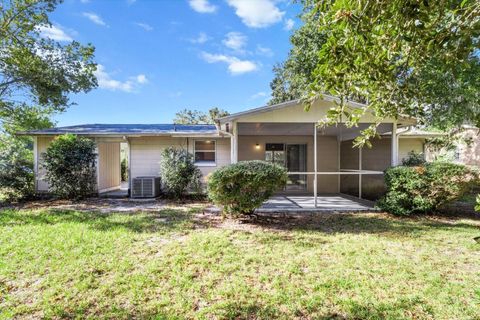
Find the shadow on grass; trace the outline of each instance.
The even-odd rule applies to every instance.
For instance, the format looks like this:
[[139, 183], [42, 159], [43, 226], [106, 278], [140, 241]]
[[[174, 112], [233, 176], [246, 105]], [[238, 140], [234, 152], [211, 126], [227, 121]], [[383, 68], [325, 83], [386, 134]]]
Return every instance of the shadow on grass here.
[[156, 232], [161, 230], [186, 229], [190, 229], [196, 227], [193, 222], [191, 213], [179, 210], [169, 209], [165, 209], [154, 212], [137, 213], [110, 213], [88, 212], [64, 209], [60, 210], [56, 209], [47, 209], [40, 211], [25, 211], [21, 212], [14, 210], [6, 210], [0, 211], [0, 227], [20, 225], [52, 225], [68, 223], [81, 224], [97, 230], [108, 231], [118, 229], [126, 229], [133, 232], [143, 233], [144, 232]]
[[349, 233], [353, 234], [364, 233], [369, 233], [376, 234], [383, 233], [412, 234], [435, 230], [445, 231], [456, 230], [475, 230], [480, 232], [480, 227], [477, 225], [460, 222], [454, 220], [436, 219], [429, 217], [399, 218], [384, 214], [363, 214], [354, 213], [350, 214], [331, 214], [299, 215], [292, 217], [287, 216], [279, 217], [269, 217], [261, 216], [256, 219], [249, 219], [244, 222], [259, 226], [263, 228], [278, 230], [294, 230], [315, 231], [329, 234], [336, 233]]

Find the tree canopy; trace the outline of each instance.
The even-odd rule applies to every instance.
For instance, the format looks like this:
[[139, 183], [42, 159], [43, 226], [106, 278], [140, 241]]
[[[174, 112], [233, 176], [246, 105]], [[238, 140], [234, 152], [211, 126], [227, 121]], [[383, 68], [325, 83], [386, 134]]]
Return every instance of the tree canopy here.
[[215, 124], [215, 119], [229, 115], [229, 112], [226, 111], [217, 107], [214, 107], [205, 112], [197, 110], [186, 109], [186, 108], [176, 113], [174, 120], [174, 123], [179, 124]]
[[42, 37], [41, 30], [52, 27], [48, 16], [61, 1], [57, 0], [0, 0], [0, 123], [5, 132], [14, 132], [18, 130], [46, 127], [52, 125], [48, 117], [55, 112], [62, 112], [72, 104], [69, 97], [70, 93], [86, 92], [96, 87], [97, 83], [94, 73], [96, 66], [93, 60], [94, 48], [91, 44], [83, 45], [75, 41], [66, 44], [62, 44], [51, 39]]
[[[437, 1], [403, 0], [304, 0], [303, 26], [292, 35], [293, 47], [287, 60], [276, 72], [276, 76], [272, 84], [274, 102], [285, 97], [302, 97], [308, 107], [310, 102], [326, 93], [340, 97], [336, 108], [330, 111], [323, 124], [337, 123], [341, 119], [351, 126], [355, 125], [364, 113], [371, 112], [376, 118], [376, 123], [364, 131], [357, 144], [363, 144], [376, 134], [376, 125], [388, 117], [397, 118], [402, 115], [416, 117], [423, 123], [445, 128], [468, 122], [480, 125], [480, 62], [479, 58], [480, 28], [480, 2], [473, 0], [441, 0]], [[347, 103], [353, 99], [368, 102], [363, 109], [350, 109]]]

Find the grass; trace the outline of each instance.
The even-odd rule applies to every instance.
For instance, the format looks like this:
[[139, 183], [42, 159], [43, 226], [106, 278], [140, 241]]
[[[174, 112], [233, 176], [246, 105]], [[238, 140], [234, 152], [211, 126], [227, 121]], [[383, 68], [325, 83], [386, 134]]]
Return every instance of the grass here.
[[169, 209], [154, 213], [120, 214], [83, 213], [75, 211], [56, 211], [51, 209], [27, 210], [0, 210], [0, 318], [145, 318], [168, 319], [198, 318], [203, 319], [229, 318], [292, 319], [480, 319], [480, 245], [472, 240], [480, 234], [479, 222], [472, 220], [450, 220], [443, 218], [398, 219], [379, 214], [327, 215], [294, 219], [281, 218], [242, 223], [199, 215], [192, 211]]

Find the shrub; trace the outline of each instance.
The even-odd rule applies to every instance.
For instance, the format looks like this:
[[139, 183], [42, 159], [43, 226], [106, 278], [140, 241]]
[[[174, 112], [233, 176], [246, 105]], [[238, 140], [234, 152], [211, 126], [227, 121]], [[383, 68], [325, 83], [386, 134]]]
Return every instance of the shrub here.
[[281, 189], [286, 185], [288, 176], [285, 168], [263, 161], [245, 161], [223, 167], [212, 173], [208, 181], [208, 193], [209, 197], [214, 203], [223, 207], [225, 212], [229, 214], [251, 214], [257, 208], [275, 192]]
[[200, 192], [201, 186], [200, 180], [201, 178], [201, 172], [195, 165], [193, 155], [184, 149], [178, 149], [173, 147], [169, 147], [163, 150], [160, 163], [160, 173], [162, 181], [163, 190], [166, 195], [177, 199], [181, 197], [190, 189], [196, 192]]
[[127, 160], [125, 157], [121, 162], [121, 181], [127, 181], [128, 179], [128, 165]]
[[32, 196], [34, 189], [33, 156], [32, 150], [28, 149], [25, 141], [16, 139], [10, 137], [2, 136], [0, 142], [0, 202], [9, 202], [16, 201]]
[[43, 156], [44, 160], [43, 165], [46, 170], [46, 180], [52, 193], [59, 197], [73, 199], [83, 198], [96, 192], [96, 163], [95, 142], [90, 139], [76, 136], [77, 135], [67, 134], [59, 136], [51, 142]]
[[412, 167], [401, 166], [390, 168], [385, 171], [385, 180], [387, 187], [387, 194], [378, 202], [378, 206], [384, 210], [397, 215], [421, 214], [433, 211], [446, 204], [459, 198], [469, 190], [471, 184], [476, 177], [474, 173], [466, 167], [462, 165], [444, 162], [432, 162], [422, 166]]
[[409, 152], [407, 157], [402, 160], [402, 165], [405, 166], [417, 166], [424, 165], [426, 162], [425, 158], [423, 153], [418, 153], [412, 150], [412, 151]]

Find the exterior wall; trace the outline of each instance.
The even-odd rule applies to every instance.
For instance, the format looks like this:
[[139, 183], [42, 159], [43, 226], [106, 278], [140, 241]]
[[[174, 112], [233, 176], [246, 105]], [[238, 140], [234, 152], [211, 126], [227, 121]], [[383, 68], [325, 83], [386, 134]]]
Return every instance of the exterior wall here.
[[120, 161], [120, 143], [105, 143], [101, 142], [97, 144], [98, 156], [98, 188], [100, 193], [109, 189], [116, 188], [120, 186], [121, 182]]
[[456, 155], [458, 156], [453, 160], [456, 162], [472, 166], [480, 166], [480, 130], [477, 128], [467, 128], [460, 134], [461, 138], [465, 141], [457, 146]]
[[[184, 138], [162, 137], [140, 137], [138, 138], [130, 138], [130, 173], [132, 178], [143, 176], [158, 176], [160, 172], [161, 151], [170, 146], [188, 148], [189, 152], [193, 152], [194, 142], [197, 138]], [[220, 167], [230, 163], [230, 138], [198, 138], [198, 140], [212, 140], [216, 141], [216, 166], [199, 166], [205, 182], [209, 173]]]
[[455, 148], [452, 150], [447, 150], [443, 148], [439, 150], [427, 146], [426, 151], [427, 160], [432, 161], [439, 158], [447, 159], [450, 161], [470, 166], [480, 167], [480, 129], [473, 127], [465, 127], [460, 132], [456, 134], [455, 138], [458, 138]]
[[[242, 135], [238, 137], [238, 161], [255, 160], [265, 160], [265, 143], [272, 143], [301, 144], [307, 144], [307, 171], [314, 172], [314, 143], [313, 136], [254, 136]], [[317, 167], [318, 171], [337, 171], [338, 165], [337, 141], [336, 137], [319, 135], [317, 138]], [[331, 193], [338, 192], [338, 178], [332, 175], [318, 176], [318, 193]], [[307, 192], [313, 192], [313, 175], [307, 175]], [[255, 148], [257, 143], [260, 145], [260, 149]]]
[[47, 182], [45, 182], [45, 176], [46, 172], [43, 166], [43, 154], [45, 153], [48, 146], [53, 139], [53, 137], [36, 137], [36, 146], [35, 150], [36, 154], [34, 156], [37, 160], [35, 164], [35, 187], [37, 192], [48, 192], [49, 187]]
[[399, 141], [399, 150], [398, 163], [401, 164], [403, 159], [408, 157], [408, 153], [412, 151], [416, 152], [417, 153], [424, 153], [424, 139], [416, 138], [400, 138]]

